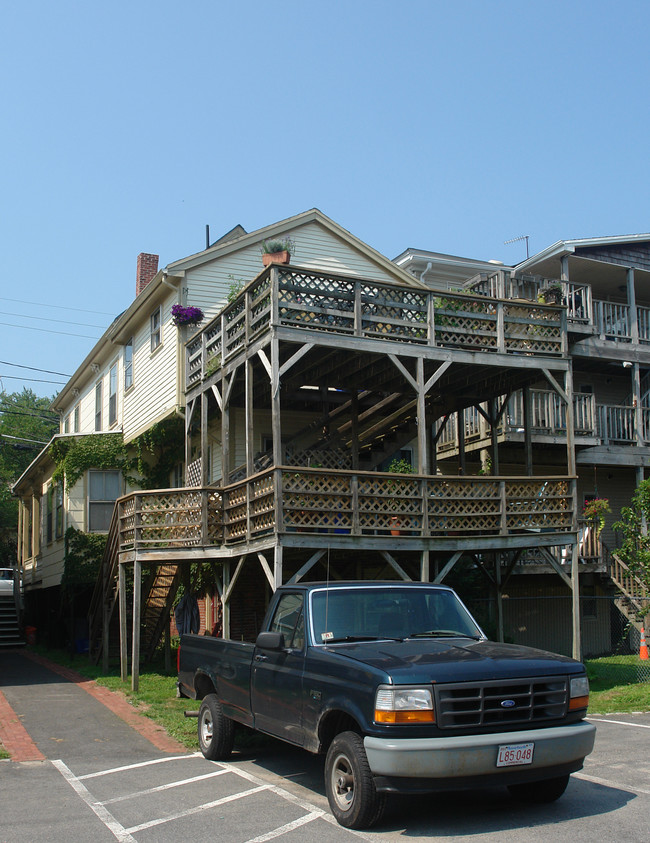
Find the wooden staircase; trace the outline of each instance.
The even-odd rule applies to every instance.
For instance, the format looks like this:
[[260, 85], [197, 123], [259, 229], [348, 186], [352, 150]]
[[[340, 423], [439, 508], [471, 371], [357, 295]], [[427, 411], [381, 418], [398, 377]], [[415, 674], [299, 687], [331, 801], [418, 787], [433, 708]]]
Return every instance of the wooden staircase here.
[[[114, 510], [107, 538], [107, 542], [91, 601], [89, 612], [89, 656], [96, 665], [103, 658], [104, 668], [108, 668], [108, 652], [104, 652], [104, 628], [109, 632], [109, 640], [119, 641], [119, 631], [115, 621], [118, 596], [119, 540], [119, 525], [117, 505]], [[142, 616], [141, 651], [147, 660], [151, 660], [170, 618], [171, 607], [180, 582], [180, 570], [178, 564], [157, 565], [142, 587]], [[131, 601], [127, 601], [128, 624], [127, 629], [131, 632], [132, 606]]]
[[17, 609], [14, 594], [0, 594], [0, 648], [3, 649], [24, 645], [24, 640], [21, 635], [19, 625]]
[[640, 578], [635, 575], [624, 562], [603, 543], [601, 543], [603, 556], [611, 580], [619, 593], [615, 600], [617, 608], [639, 632], [645, 623], [645, 618], [650, 612], [650, 591], [645, 585]]

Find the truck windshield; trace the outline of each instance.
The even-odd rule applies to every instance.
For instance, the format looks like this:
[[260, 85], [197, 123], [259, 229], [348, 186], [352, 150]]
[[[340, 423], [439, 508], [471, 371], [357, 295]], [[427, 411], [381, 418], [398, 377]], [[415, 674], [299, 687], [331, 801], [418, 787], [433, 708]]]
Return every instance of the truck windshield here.
[[358, 586], [342, 588], [315, 590], [311, 595], [312, 634], [314, 643], [323, 644], [339, 641], [355, 641], [420, 637], [460, 637], [478, 639], [483, 637], [481, 631], [454, 593], [444, 589], [398, 586]]

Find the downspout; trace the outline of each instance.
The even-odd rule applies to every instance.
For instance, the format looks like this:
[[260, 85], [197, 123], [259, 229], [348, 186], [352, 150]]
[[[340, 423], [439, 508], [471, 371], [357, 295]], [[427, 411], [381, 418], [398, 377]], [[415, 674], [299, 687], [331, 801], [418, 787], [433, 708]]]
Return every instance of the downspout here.
[[429, 261], [426, 267], [420, 275], [419, 278], [421, 284], [426, 285], [424, 280], [423, 279], [426, 274], [432, 267], [432, 263], [433, 262]]

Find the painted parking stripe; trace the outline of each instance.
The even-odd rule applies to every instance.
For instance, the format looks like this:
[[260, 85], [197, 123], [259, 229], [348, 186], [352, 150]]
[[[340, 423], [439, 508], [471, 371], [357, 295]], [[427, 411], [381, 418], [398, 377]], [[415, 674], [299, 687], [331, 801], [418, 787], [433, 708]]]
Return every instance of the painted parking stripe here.
[[70, 785], [81, 798], [111, 832], [120, 843], [138, 843], [130, 834], [101, 803], [97, 802], [86, 788], [71, 771], [62, 760], [53, 760], [51, 763], [63, 776]]
[[264, 843], [281, 835], [292, 831], [318, 818], [322, 817], [322, 812], [312, 812], [300, 818], [275, 829], [269, 832], [246, 841], [246, 843]]
[[589, 721], [608, 723], [630, 726], [639, 728], [643, 728], [650, 729], [650, 725], [631, 722], [614, 720], [605, 718], [601, 718], [589, 717]]
[[245, 798], [249, 796], [270, 789], [265, 785], [256, 787], [228, 796], [181, 811], [131, 827], [125, 830], [130, 834], [134, 833], [160, 825], [175, 820], [180, 819], [205, 810]]
[[200, 753], [173, 756], [168, 756], [161, 758], [108, 769], [86, 774], [76, 778], [80, 781], [90, 779], [138, 768], [147, 767], [152, 765], [190, 758], [197, 757]]
[[572, 777], [605, 786], [611, 787], [628, 792], [646, 795], [650, 795], [650, 790], [636, 787], [605, 779], [585, 774], [581, 772], [572, 773]]
[[220, 770], [214, 772], [205, 774], [182, 780], [175, 781], [162, 785], [112, 798], [101, 802], [101, 804], [105, 805], [136, 798], [197, 782], [203, 780], [227, 774], [230, 771], [224, 770]]

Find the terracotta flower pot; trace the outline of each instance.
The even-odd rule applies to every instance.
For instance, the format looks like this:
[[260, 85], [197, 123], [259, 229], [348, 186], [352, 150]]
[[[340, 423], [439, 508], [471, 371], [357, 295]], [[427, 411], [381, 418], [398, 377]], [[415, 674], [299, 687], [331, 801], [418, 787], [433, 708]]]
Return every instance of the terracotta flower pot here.
[[272, 264], [288, 264], [291, 256], [288, 251], [284, 250], [284, 251], [272, 253], [262, 253], [262, 259], [263, 265], [266, 267]]

